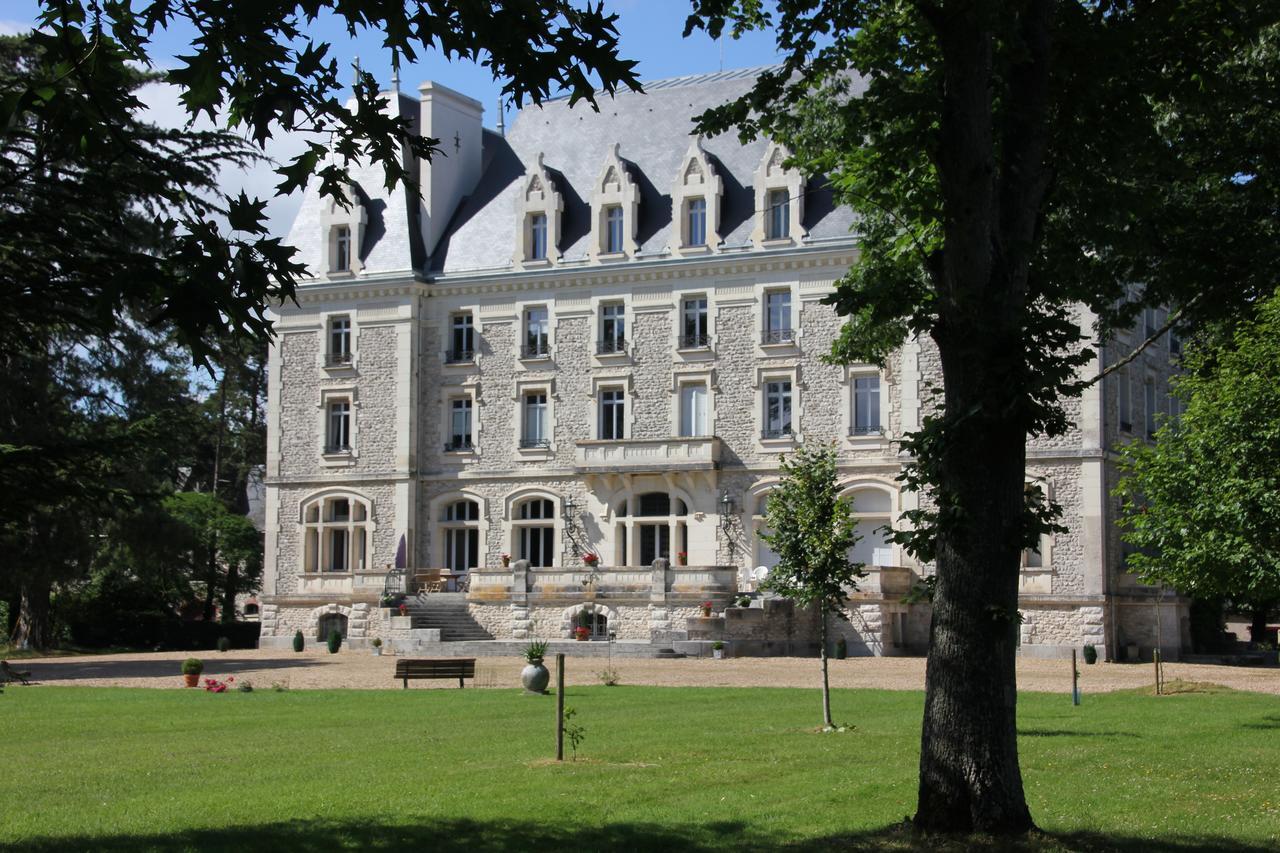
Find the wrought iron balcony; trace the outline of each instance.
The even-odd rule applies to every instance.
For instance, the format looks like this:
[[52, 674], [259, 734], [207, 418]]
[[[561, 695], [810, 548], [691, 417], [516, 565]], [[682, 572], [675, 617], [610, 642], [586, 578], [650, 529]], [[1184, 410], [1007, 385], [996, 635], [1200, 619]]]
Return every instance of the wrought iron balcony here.
[[345, 352], [330, 352], [325, 354], [325, 365], [328, 367], [347, 365], [352, 362], [352, 354], [349, 350]]
[[549, 346], [548, 341], [537, 341], [539, 342], [527, 343], [521, 347], [521, 357], [525, 359], [538, 359], [550, 357]]
[[614, 338], [608, 338], [598, 341], [596, 350], [597, 354], [620, 354], [626, 352], [626, 339], [622, 336], [618, 336]]
[[475, 361], [475, 349], [452, 349], [445, 352], [445, 362], [449, 364], [466, 363]]
[[346, 444], [329, 444], [325, 446], [325, 454], [350, 454], [352, 450], [351, 446]]
[[862, 426], [855, 426], [850, 429], [849, 436], [870, 436], [883, 434], [883, 428], [878, 425], [866, 425]]
[[795, 329], [787, 328], [782, 329], [772, 329], [764, 331], [762, 335], [762, 344], [766, 345], [795, 343]]
[[473, 445], [470, 437], [455, 436], [449, 441], [445, 442], [444, 447], [445, 452], [450, 452], [469, 451], [473, 450]]
[[764, 429], [761, 434], [763, 439], [767, 440], [776, 439], [784, 439], [793, 437], [792, 427], [788, 426], [775, 429]]
[[705, 349], [711, 347], [711, 336], [707, 334], [693, 334], [679, 336], [678, 343], [678, 349]]
[[551, 445], [550, 438], [522, 438], [519, 445], [521, 449], [549, 449]]

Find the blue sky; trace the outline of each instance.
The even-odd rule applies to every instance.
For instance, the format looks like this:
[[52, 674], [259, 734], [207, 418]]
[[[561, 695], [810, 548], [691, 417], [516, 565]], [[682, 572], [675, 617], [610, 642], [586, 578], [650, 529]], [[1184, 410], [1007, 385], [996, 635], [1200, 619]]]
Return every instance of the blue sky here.
[[[769, 64], [777, 60], [771, 35], [754, 32], [737, 41], [726, 37], [718, 44], [700, 32], [682, 39], [682, 29], [690, 8], [689, 0], [606, 0], [606, 9], [617, 14], [622, 56], [639, 61], [639, 76], [646, 80]], [[411, 92], [424, 80], [433, 80], [480, 100], [485, 107], [484, 124], [496, 127], [498, 98], [501, 87], [482, 66], [468, 62], [446, 62], [438, 53], [423, 55], [417, 64], [401, 67], [401, 86]], [[362, 66], [388, 87], [391, 74], [391, 56], [380, 47], [381, 34], [369, 30], [352, 39], [341, 24], [330, 17], [319, 19], [309, 31], [318, 40], [329, 41], [341, 66], [349, 68], [358, 55]], [[284, 237], [297, 211], [301, 196], [275, 197], [274, 188], [279, 179], [269, 163], [241, 171], [223, 171], [224, 190], [236, 194], [242, 189], [252, 196], [270, 200], [265, 211], [273, 233]], [[187, 122], [174, 87], [158, 84], [146, 87], [139, 93], [149, 108], [148, 117], [157, 124], [175, 126]], [[32, 27], [41, 8], [36, 0], [0, 0], [0, 33], [15, 33]], [[157, 33], [150, 55], [158, 67], [173, 66], [175, 57], [189, 50], [191, 30]], [[275, 137], [266, 145], [266, 153], [280, 163], [302, 150], [302, 138]], [[514, 111], [508, 108], [507, 125], [514, 119]], [[208, 127], [207, 119], [196, 126]]]

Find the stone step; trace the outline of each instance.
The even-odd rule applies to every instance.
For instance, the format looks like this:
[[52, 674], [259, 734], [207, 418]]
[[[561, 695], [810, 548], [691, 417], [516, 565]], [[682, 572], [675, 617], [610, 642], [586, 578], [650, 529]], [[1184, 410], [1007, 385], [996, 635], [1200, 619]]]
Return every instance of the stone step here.
[[[615, 641], [611, 652], [606, 641], [593, 641], [556, 640], [549, 643], [545, 661], [549, 667], [554, 668], [555, 655], [562, 652], [568, 658], [589, 658], [602, 659], [611, 656], [621, 658], [658, 658], [660, 649], [644, 641]], [[446, 641], [438, 643], [419, 643], [412, 652], [413, 656], [468, 657], [522, 657], [528, 641], [508, 640], [466, 641]], [[677, 657], [685, 656], [678, 653], [672, 652]]]

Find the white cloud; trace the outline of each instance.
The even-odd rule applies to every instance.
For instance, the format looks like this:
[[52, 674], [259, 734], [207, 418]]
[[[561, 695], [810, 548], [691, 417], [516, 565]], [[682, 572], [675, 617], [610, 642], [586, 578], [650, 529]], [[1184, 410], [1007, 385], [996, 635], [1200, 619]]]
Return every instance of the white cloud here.
[[25, 33], [33, 29], [33, 23], [6, 19], [0, 19], [0, 36], [12, 36]]
[[[268, 139], [263, 153], [270, 159], [255, 164], [246, 169], [230, 168], [223, 170], [220, 180], [224, 192], [234, 196], [243, 190], [248, 196], [268, 200], [266, 211], [269, 229], [274, 236], [286, 236], [301, 203], [302, 194], [299, 190], [287, 196], [276, 197], [275, 187], [281, 178], [272, 170], [303, 151], [305, 139], [300, 135], [282, 134]], [[177, 128], [190, 126], [199, 130], [214, 130], [216, 125], [204, 114], [194, 123], [190, 122], [186, 109], [179, 99], [179, 87], [164, 83], [153, 83], [142, 88], [137, 94], [146, 106], [142, 118], [160, 126]]]

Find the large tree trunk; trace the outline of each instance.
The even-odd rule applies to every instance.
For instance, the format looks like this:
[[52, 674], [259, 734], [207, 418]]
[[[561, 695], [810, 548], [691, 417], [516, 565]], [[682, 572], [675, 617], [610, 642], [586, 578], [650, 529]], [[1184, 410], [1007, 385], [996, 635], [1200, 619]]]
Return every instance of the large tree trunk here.
[[51, 634], [50, 613], [51, 585], [47, 579], [40, 577], [24, 580], [19, 587], [19, 607], [18, 616], [10, 642], [14, 648], [43, 650], [47, 648]]
[[1255, 643], [1262, 643], [1267, 641], [1267, 623], [1272, 604], [1255, 606], [1251, 613], [1251, 622], [1250, 629], [1251, 641]]
[[222, 599], [222, 605], [221, 622], [235, 622], [235, 598], [238, 591], [239, 579], [238, 567], [234, 562], [229, 560]]

